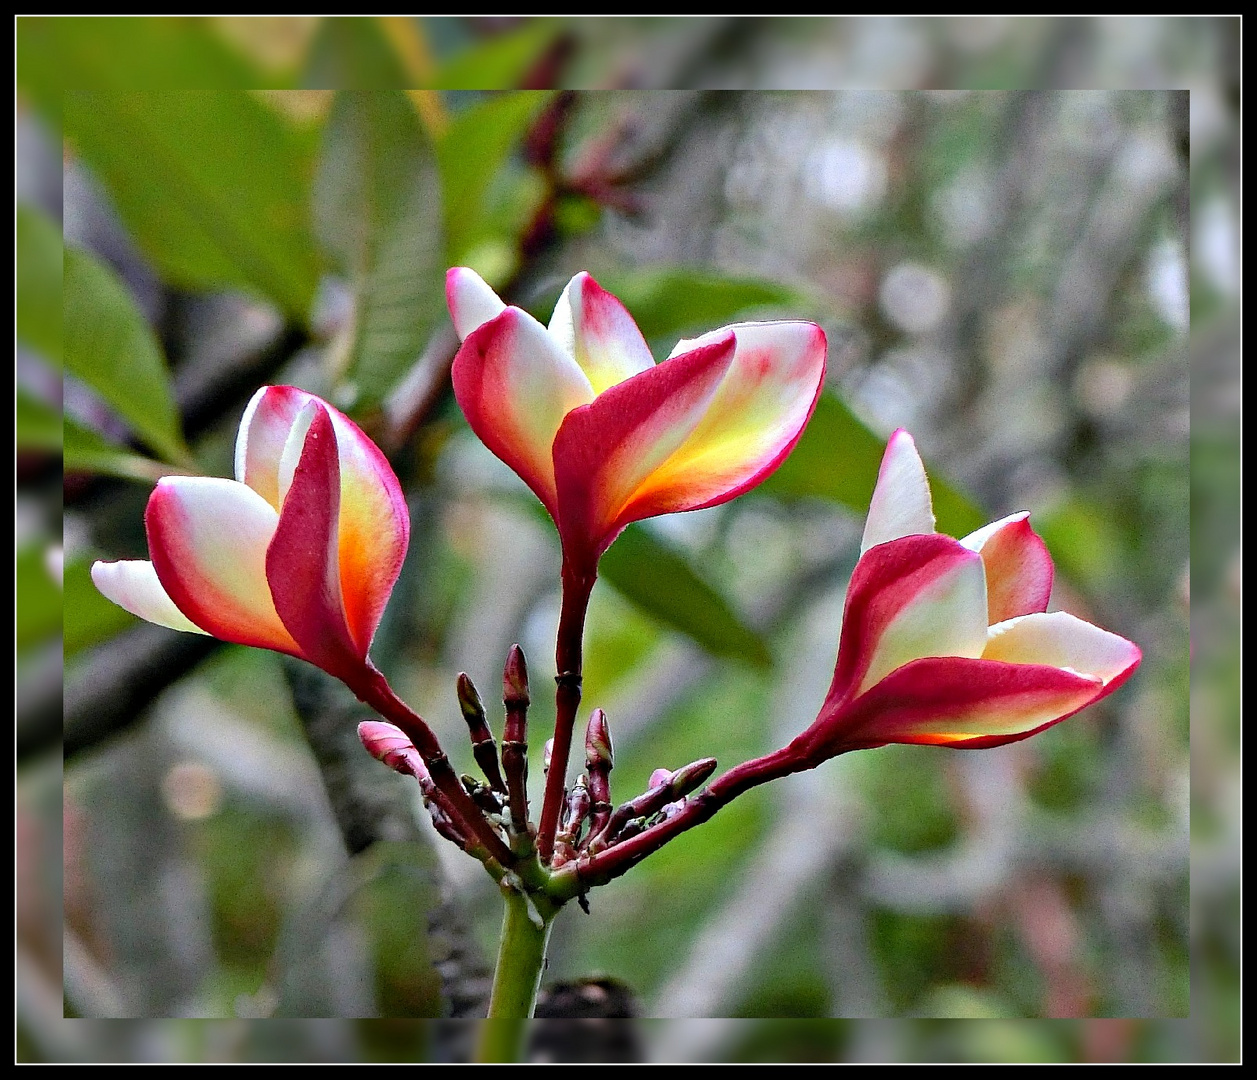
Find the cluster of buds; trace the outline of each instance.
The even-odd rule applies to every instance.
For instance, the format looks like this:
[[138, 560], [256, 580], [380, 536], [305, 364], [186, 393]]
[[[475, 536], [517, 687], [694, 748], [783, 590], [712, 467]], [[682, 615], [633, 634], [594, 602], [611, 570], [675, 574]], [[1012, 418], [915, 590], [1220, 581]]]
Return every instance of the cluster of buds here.
[[[441, 789], [436, 786], [418, 751], [400, 728], [385, 721], [363, 721], [357, 731], [366, 751], [391, 769], [416, 780], [436, 832], [482, 861], [499, 878], [535, 856], [538, 827], [530, 820], [528, 796], [527, 715], [530, 702], [526, 662], [520, 646], [511, 646], [503, 673], [504, 728], [500, 748], [492, 733], [481, 697], [466, 673], [458, 675], [457, 699], [468, 729], [472, 752], [482, 776], [461, 775], [461, 785], [479, 811], [478, 829], [471, 829]], [[616, 806], [611, 801], [610, 774], [614, 765], [614, 750], [606, 716], [602, 709], [593, 710], [585, 731], [585, 769], [563, 792], [562, 808], [549, 862], [549, 871], [590, 869], [598, 855], [682, 813], [688, 796], [701, 788], [717, 767], [715, 758], [704, 758], [676, 770], [656, 769], [650, 777], [646, 791]], [[512, 866], [504, 868], [477, 835], [486, 825], [510, 852]], [[542, 759], [546, 772], [550, 769], [552, 741], [547, 741]]]

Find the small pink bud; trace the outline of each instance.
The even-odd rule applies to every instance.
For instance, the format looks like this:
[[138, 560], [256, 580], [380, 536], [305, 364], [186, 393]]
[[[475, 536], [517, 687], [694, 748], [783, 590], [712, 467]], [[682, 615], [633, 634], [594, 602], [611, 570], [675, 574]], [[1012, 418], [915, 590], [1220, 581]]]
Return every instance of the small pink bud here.
[[672, 780], [673, 772], [670, 770], [661, 768], [653, 771], [650, 776], [647, 787], [648, 790], [668, 784]]
[[380, 721], [364, 721], [358, 725], [358, 735], [366, 750], [374, 757], [395, 771], [425, 781], [429, 779], [429, 775], [420, 755], [406, 735], [394, 725]]

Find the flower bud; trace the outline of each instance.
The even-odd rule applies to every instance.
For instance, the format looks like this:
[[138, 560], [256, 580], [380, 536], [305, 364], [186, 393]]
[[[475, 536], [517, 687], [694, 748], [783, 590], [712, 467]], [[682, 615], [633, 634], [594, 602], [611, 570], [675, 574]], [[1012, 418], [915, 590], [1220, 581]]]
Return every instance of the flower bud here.
[[670, 793], [674, 799], [685, 796], [700, 786], [712, 775], [718, 763], [715, 758], [704, 758], [685, 766], [673, 774], [669, 784]]
[[530, 703], [527, 670], [524, 654], [518, 644], [514, 644], [509, 651], [503, 674], [503, 699], [508, 708], [512, 706], [526, 706]]
[[396, 726], [382, 721], [364, 721], [358, 725], [358, 735], [366, 750], [374, 757], [390, 768], [404, 775], [414, 776], [422, 782], [430, 780], [425, 764], [409, 738]]
[[609, 771], [614, 765], [612, 740], [604, 711], [600, 709], [594, 709], [587, 726], [585, 743], [586, 751], [586, 767], [592, 770], [599, 769]]

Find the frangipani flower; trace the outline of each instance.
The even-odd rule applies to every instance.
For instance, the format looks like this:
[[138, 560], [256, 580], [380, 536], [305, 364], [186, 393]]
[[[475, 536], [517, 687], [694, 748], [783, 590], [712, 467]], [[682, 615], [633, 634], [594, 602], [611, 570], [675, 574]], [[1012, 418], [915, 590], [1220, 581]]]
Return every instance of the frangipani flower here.
[[235, 479], [176, 476], [161, 479], [150, 497], [145, 517], [151, 561], [96, 562], [91, 569], [95, 585], [106, 597], [141, 618], [173, 629], [209, 634], [230, 642], [272, 649], [300, 657], [349, 682], [368, 669], [367, 652], [402, 564], [409, 537], [409, 514], [397, 479], [380, 450], [346, 416], [313, 395], [291, 387], [264, 387], [250, 401], [240, 425], [235, 452]]
[[1027, 738], [1111, 693], [1131, 675], [1142, 658], [1137, 645], [1064, 612], [1046, 612], [1054, 572], [1047, 549], [1021, 512], [999, 520], [958, 541], [936, 533], [926, 474], [910, 434], [900, 429], [893, 434], [883, 459], [864, 532], [862, 552], [848, 589], [835, 676], [817, 720], [790, 748], [813, 762], [850, 750], [896, 742], [982, 748]]
[[519, 308], [506, 306], [474, 271], [456, 267], [447, 274], [447, 301], [463, 345], [453, 363], [453, 389], [470, 426], [488, 448], [522, 477], [557, 522], [568, 569], [591, 579], [599, 557], [627, 524], [646, 517], [718, 505], [755, 486], [781, 463], [799, 439], [821, 390], [827, 343], [818, 325], [796, 321], [734, 324], [679, 343], [666, 361], [656, 364], [639, 329], [622, 304], [583, 272], [566, 286], [547, 327]]

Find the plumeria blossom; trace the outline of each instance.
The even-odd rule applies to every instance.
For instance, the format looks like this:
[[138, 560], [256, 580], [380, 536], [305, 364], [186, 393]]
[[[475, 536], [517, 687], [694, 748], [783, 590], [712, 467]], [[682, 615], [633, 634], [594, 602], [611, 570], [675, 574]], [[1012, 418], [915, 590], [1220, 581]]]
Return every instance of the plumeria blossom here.
[[453, 389], [468, 422], [487, 447], [522, 477], [557, 522], [568, 568], [591, 578], [599, 557], [627, 524], [650, 516], [718, 505], [755, 486], [775, 469], [794, 447], [815, 406], [825, 370], [826, 339], [818, 325], [800, 321], [734, 324], [679, 343], [668, 358], [657, 365], [641, 333], [624, 306], [585, 272], [567, 284], [546, 327], [520, 308], [506, 306], [474, 271], [456, 267], [447, 274], [447, 300], [462, 346], [453, 363]]
[[91, 569], [95, 585], [106, 597], [143, 619], [174, 629], [208, 634], [230, 642], [272, 649], [300, 657], [349, 682], [369, 668], [367, 653], [402, 564], [409, 537], [409, 516], [398, 480], [380, 450], [347, 417], [317, 397], [292, 387], [275, 386], [259, 389], [244, 413], [235, 448], [235, 479], [177, 476], [162, 478], [151, 495], [145, 518], [151, 561], [96, 562]]
[[1136, 669], [1142, 656], [1135, 644], [1064, 612], [1046, 612], [1054, 571], [1044, 542], [1031, 530], [1024, 511], [997, 521], [958, 541], [936, 533], [926, 474], [910, 434], [900, 429], [892, 435], [883, 459], [864, 532], [862, 550], [848, 590], [834, 679], [816, 722], [792, 744], [792, 750], [814, 763], [842, 752], [897, 742], [981, 748], [1024, 739], [1066, 718], [1117, 689]]

